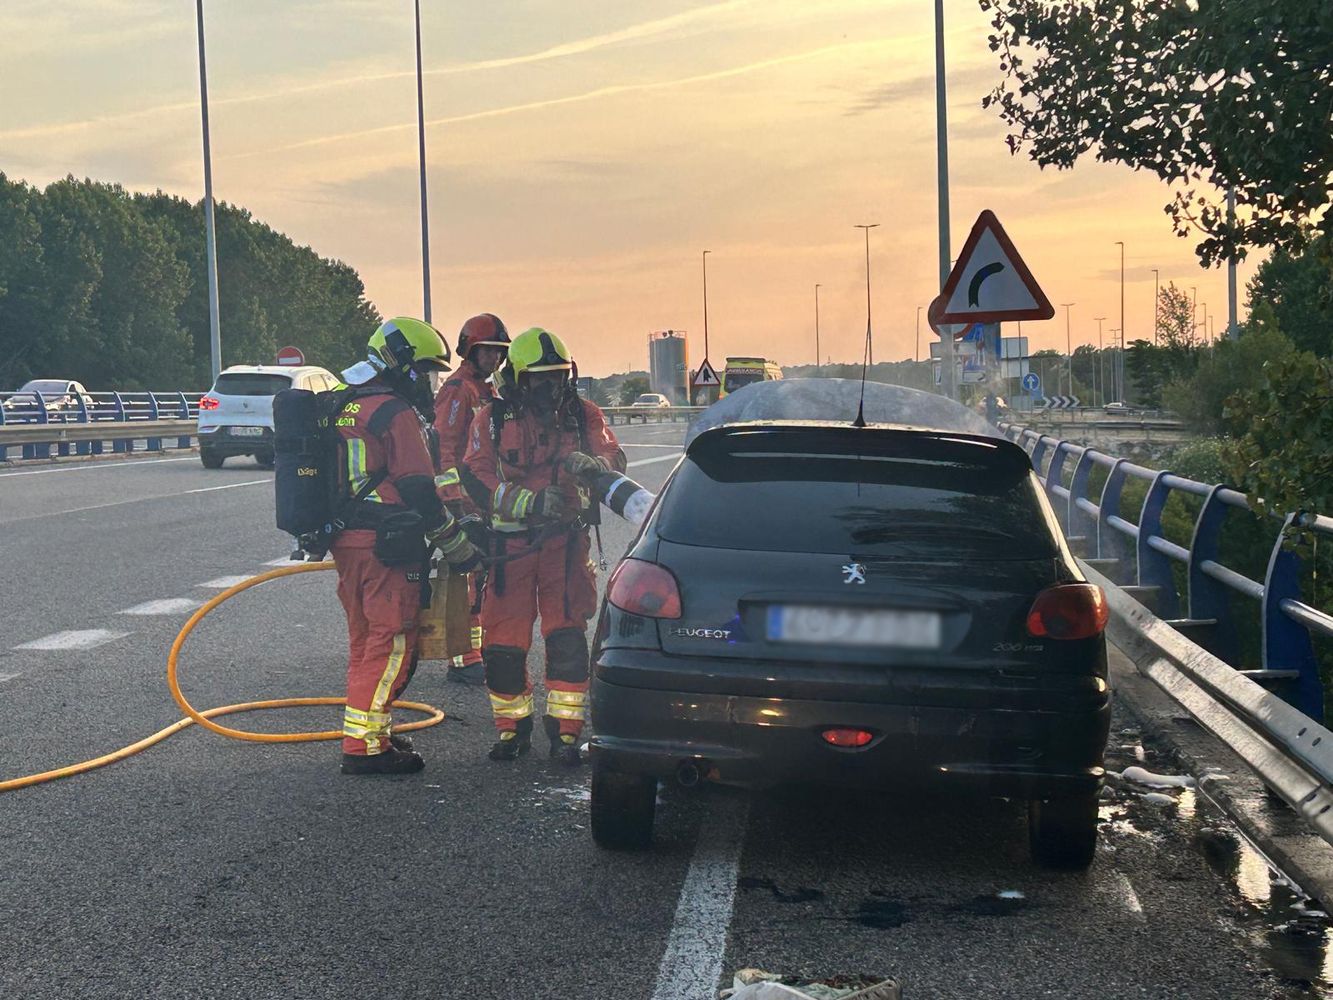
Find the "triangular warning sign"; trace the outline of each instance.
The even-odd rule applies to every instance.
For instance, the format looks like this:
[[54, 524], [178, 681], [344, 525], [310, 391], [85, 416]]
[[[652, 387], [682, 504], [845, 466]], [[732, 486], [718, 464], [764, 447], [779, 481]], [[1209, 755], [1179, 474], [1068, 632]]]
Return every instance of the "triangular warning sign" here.
[[707, 359], [705, 359], [698, 370], [695, 374], [692, 383], [694, 387], [711, 387], [720, 385], [720, 380], [715, 371]]
[[1054, 309], [1025, 264], [993, 213], [986, 209], [978, 217], [940, 295], [943, 305], [935, 319], [940, 324], [985, 323], [1048, 319], [1054, 317]]

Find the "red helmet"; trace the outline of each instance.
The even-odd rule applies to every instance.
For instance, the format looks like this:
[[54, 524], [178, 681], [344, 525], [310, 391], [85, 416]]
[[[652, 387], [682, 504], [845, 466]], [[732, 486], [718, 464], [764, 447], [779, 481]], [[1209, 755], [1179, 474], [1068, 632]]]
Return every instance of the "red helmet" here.
[[485, 345], [507, 348], [510, 342], [510, 336], [503, 322], [495, 315], [488, 313], [482, 313], [467, 320], [460, 330], [457, 349], [459, 359], [466, 359], [474, 348]]

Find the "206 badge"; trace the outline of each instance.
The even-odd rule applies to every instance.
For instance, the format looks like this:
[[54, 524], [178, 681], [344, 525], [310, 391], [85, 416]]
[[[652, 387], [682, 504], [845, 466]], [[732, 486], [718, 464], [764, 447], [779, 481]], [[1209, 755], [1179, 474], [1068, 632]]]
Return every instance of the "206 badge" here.
[[850, 585], [854, 584], [861, 585], [866, 585], [866, 569], [864, 565], [859, 563], [850, 563], [842, 567], [842, 572], [844, 576], [843, 584]]

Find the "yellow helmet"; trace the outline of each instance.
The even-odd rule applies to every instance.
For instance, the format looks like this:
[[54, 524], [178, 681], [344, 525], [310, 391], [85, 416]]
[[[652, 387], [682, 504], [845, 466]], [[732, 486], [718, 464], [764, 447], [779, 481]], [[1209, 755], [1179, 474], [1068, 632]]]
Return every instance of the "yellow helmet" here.
[[414, 366], [421, 368], [433, 368], [444, 371], [450, 370], [451, 352], [441, 334], [429, 323], [409, 317], [396, 317], [383, 322], [368, 341], [368, 352], [372, 361], [381, 362], [391, 370]]
[[558, 336], [538, 327], [534, 327], [523, 332], [509, 344], [506, 365], [508, 378], [515, 381], [525, 374], [549, 371], [573, 371], [573, 358]]

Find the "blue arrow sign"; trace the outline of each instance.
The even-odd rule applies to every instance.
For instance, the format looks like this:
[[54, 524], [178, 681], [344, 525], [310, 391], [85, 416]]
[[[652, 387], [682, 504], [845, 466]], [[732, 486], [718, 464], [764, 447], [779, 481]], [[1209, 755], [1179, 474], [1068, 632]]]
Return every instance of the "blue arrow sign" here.
[[1041, 381], [1039, 375], [1034, 372], [1030, 372], [1022, 377], [1022, 386], [1025, 391], [1035, 394], [1040, 393], [1041, 387]]

